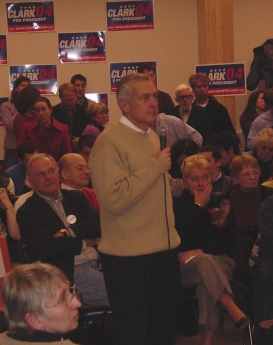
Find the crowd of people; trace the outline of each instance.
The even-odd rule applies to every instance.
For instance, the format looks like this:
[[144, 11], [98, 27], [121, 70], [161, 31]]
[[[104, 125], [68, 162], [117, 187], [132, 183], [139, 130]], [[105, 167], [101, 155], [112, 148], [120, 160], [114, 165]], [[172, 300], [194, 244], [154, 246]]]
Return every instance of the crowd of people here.
[[[179, 84], [174, 91], [176, 107], [170, 95], [157, 89], [155, 72], [152, 66], [144, 65], [137, 72], [122, 77], [117, 87], [117, 102], [122, 114], [119, 122], [106, 129], [110, 111], [106, 104], [93, 102], [85, 97], [86, 78], [80, 74], [74, 75], [69, 82], [59, 86], [60, 103], [54, 106], [34, 88], [27, 77], [20, 77], [15, 81], [10, 100], [1, 105], [2, 118], [6, 129], [4, 165], [5, 169], [0, 176], [0, 235], [7, 238], [11, 259], [20, 265], [5, 277], [3, 288], [3, 303], [10, 331], [0, 336], [0, 344], [43, 342], [47, 339], [57, 344], [65, 334], [77, 327], [79, 300], [88, 305], [111, 307], [114, 319], [114, 345], [174, 344], [180, 289], [193, 289], [198, 301], [198, 316], [202, 345], [212, 345], [219, 322], [220, 310], [225, 310], [239, 331], [253, 323], [254, 341], [259, 345], [259, 322], [273, 318], [273, 301], [271, 295], [273, 280], [271, 272], [273, 264], [272, 246], [273, 228], [271, 220], [273, 212], [273, 128], [273, 90], [252, 92], [240, 120], [245, 140], [244, 149], [230, 119], [227, 109], [209, 94], [209, 77], [202, 72], [190, 76], [188, 84]], [[233, 297], [232, 280], [240, 281], [252, 292], [252, 314], [248, 313], [238, 307]], [[162, 128], [168, 136], [166, 142], [159, 139]], [[14, 315], [14, 304], [20, 309], [18, 315]]]

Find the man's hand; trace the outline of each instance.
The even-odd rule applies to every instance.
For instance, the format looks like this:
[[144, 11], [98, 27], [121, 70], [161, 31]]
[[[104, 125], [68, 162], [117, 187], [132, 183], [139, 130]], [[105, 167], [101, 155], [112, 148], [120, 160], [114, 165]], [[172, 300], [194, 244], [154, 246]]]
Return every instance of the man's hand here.
[[153, 158], [157, 159], [162, 165], [164, 169], [166, 172], [170, 170], [171, 166], [171, 159], [170, 148], [166, 148], [161, 151], [160, 150], [156, 151], [153, 155]]
[[[54, 237], [64, 237], [65, 235], [63, 232], [64, 231], [60, 231], [56, 232], [53, 236]], [[66, 238], [67, 237], [71, 237], [71, 234], [69, 230], [68, 229], [64, 229], [66, 234]]]

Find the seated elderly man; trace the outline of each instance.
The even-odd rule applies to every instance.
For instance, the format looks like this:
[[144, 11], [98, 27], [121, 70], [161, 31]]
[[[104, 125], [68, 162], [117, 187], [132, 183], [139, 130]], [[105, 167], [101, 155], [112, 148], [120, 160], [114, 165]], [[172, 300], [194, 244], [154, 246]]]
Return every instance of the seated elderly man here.
[[175, 90], [176, 101], [179, 105], [173, 108], [169, 113], [169, 114], [173, 115], [194, 128], [202, 135], [204, 143], [206, 143], [208, 139], [211, 135], [211, 123], [207, 111], [201, 106], [193, 104], [194, 96], [192, 88], [187, 84], [179, 84]]
[[96, 238], [100, 237], [100, 222], [98, 213], [92, 208], [84, 195], [81, 191], [73, 190], [59, 190], [59, 169], [57, 164], [51, 156], [44, 154], [38, 154], [31, 157], [27, 166], [27, 176], [34, 190], [33, 196], [32, 194], [17, 211], [17, 221], [20, 229], [22, 241], [28, 256], [31, 262], [39, 260], [52, 264], [60, 268], [67, 276], [71, 282], [74, 280], [78, 287], [79, 293], [82, 294], [84, 302], [92, 305], [108, 305], [108, 300], [105, 287], [103, 274], [96, 269], [98, 254], [93, 247], [96, 242]]
[[84, 158], [80, 155], [75, 153], [70, 153], [62, 156], [58, 163], [60, 172], [61, 186], [62, 189], [73, 190], [81, 190], [89, 201], [91, 205], [95, 210], [99, 212], [99, 204], [93, 189], [87, 187], [89, 183], [90, 175], [89, 169], [87, 163]]
[[64, 340], [65, 334], [77, 328], [78, 324], [78, 308], [82, 305], [77, 298], [75, 286], [70, 287], [69, 282], [64, 273], [57, 268], [51, 265], [37, 262], [32, 264], [20, 265], [6, 275], [3, 284], [3, 300], [5, 317], [9, 327], [9, 332], [2, 333], [0, 336], [0, 345], [8, 344], [12, 345], [27, 344], [55, 344], [74, 345], [70, 340]]

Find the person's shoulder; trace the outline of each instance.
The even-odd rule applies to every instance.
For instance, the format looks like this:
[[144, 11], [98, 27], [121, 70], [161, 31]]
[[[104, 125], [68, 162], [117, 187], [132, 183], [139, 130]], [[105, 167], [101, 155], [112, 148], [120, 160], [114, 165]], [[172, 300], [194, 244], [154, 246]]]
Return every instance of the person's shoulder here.
[[66, 130], [68, 131], [68, 129], [67, 125], [64, 124], [58, 121], [56, 118], [52, 117], [51, 116], [52, 122], [52, 126], [57, 128], [58, 129], [63, 131]]
[[10, 167], [6, 170], [6, 173], [9, 175], [11, 173], [24, 170], [22, 165], [18, 163], [19, 164], [16, 164]]
[[74, 190], [69, 189], [71, 190], [65, 189], [60, 189], [61, 192], [64, 198], [71, 198], [73, 201], [73, 198], [80, 198], [84, 195], [83, 194], [82, 190], [76, 190], [72, 189]]
[[170, 98], [172, 97], [166, 92], [159, 90], [157, 90], [159, 97], [162, 97], [160, 96], [165, 97], [169, 97], [167, 98], [171, 97]]

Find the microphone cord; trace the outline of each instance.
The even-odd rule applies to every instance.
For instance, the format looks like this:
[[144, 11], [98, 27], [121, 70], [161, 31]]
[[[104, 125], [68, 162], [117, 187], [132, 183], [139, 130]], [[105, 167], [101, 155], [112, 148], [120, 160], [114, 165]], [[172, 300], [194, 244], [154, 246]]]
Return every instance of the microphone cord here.
[[177, 321], [175, 318], [175, 305], [174, 307], [175, 300], [173, 290], [172, 269], [171, 251], [170, 236], [170, 232], [168, 219], [167, 204], [167, 194], [166, 177], [166, 173], [163, 174], [164, 188], [164, 199], [165, 213], [165, 217], [167, 229], [168, 252], [169, 253], [168, 257], [169, 263], [168, 265], [169, 269], [170, 290], [171, 303], [172, 313], [171, 311], [172, 317], [172, 327], [173, 327], [172, 331], [172, 335], [173, 339], [172, 340], [172, 344], [175, 344], [175, 334], [176, 326], [175, 326]]

